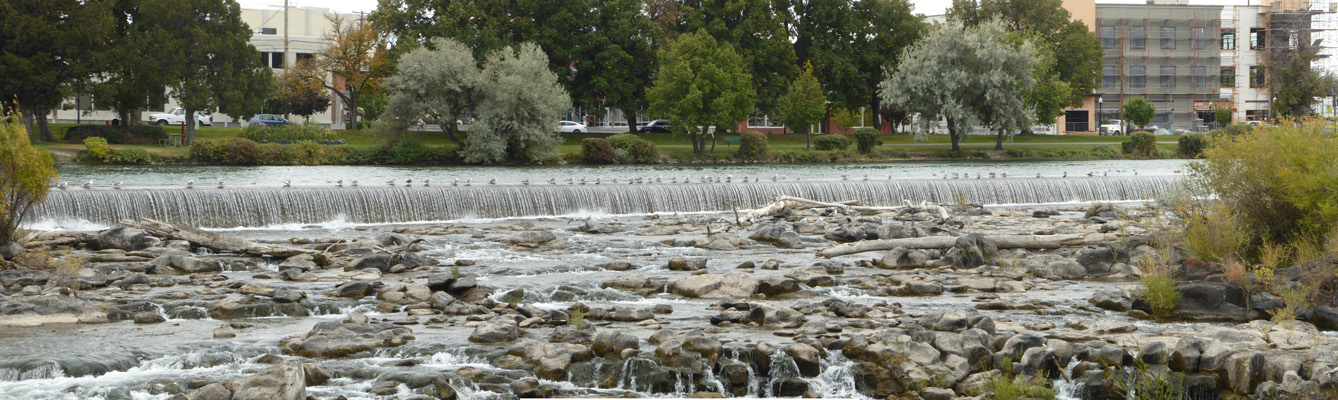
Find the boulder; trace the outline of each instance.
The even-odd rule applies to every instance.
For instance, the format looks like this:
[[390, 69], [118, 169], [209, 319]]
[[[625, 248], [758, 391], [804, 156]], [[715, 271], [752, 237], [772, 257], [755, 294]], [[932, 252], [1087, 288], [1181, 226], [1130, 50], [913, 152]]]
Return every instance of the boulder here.
[[130, 251], [142, 250], [160, 245], [162, 240], [150, 235], [145, 231], [138, 229], [119, 226], [101, 232], [95, 236], [92, 244], [99, 249], [118, 249]]
[[518, 325], [516, 321], [508, 318], [494, 318], [477, 325], [468, 340], [477, 343], [496, 343], [513, 341], [519, 338], [520, 333]]
[[545, 231], [526, 231], [513, 236], [507, 239], [508, 243], [519, 247], [534, 248], [538, 247], [558, 239], [556, 235], [551, 232]]
[[342, 284], [336, 287], [334, 295], [338, 297], [353, 298], [360, 298], [375, 294], [378, 282], [353, 281]]
[[286, 360], [281, 363], [256, 373], [236, 383], [232, 396], [232, 400], [306, 400], [306, 377], [303, 363], [297, 360]]
[[982, 235], [977, 233], [973, 233], [962, 236], [957, 239], [953, 248], [949, 250], [947, 256], [954, 265], [960, 268], [974, 268], [985, 264], [989, 262], [998, 255], [998, 248], [993, 242], [987, 239]]
[[568, 343], [532, 343], [524, 347], [524, 356], [536, 366], [536, 374], [540, 379], [557, 380], [563, 379], [569, 366], [574, 362], [579, 362], [591, 358], [592, 354], [590, 349], [584, 345]]
[[0, 298], [0, 327], [9, 326], [38, 326], [48, 324], [92, 323], [107, 321], [107, 313], [95, 310], [92, 303], [86, 300], [58, 294], [39, 295], [18, 297]]
[[353, 261], [350, 265], [352, 270], [365, 269], [376, 269], [383, 273], [388, 272], [394, 264], [390, 254], [379, 253], [364, 256]]
[[232, 400], [233, 398], [232, 391], [227, 388], [223, 383], [212, 383], [198, 389], [189, 396], [189, 399], [194, 400]]
[[180, 275], [189, 274], [218, 272], [222, 270], [222, 263], [217, 260], [210, 260], [198, 257], [188, 252], [177, 250], [170, 250], [155, 258], [151, 263], [154, 267], [152, 271], [156, 274]]
[[795, 343], [785, 348], [785, 352], [792, 358], [802, 375], [806, 377], [816, 377], [821, 371], [821, 366], [822, 354], [819, 349], [810, 345], [801, 343]]
[[765, 295], [768, 297], [772, 297], [799, 291], [800, 289], [798, 282], [787, 277], [772, 275], [759, 280], [757, 292]]
[[593, 338], [592, 348], [595, 354], [601, 357], [617, 356], [624, 350], [629, 349], [638, 350], [640, 341], [636, 336], [613, 330], [607, 330], [599, 333]]
[[1133, 295], [1126, 290], [1120, 289], [1109, 289], [1096, 292], [1089, 300], [1089, 302], [1101, 308], [1113, 311], [1121, 312], [1129, 310], [1133, 307]]
[[378, 348], [400, 346], [415, 338], [410, 329], [387, 323], [371, 323], [361, 322], [365, 317], [355, 318], [362, 315], [356, 313], [344, 322], [331, 321], [318, 323], [308, 334], [286, 338], [280, 343], [286, 353], [309, 357], [320, 357], [333, 358]]
[[797, 249], [803, 247], [802, 239], [799, 234], [791, 230], [786, 224], [776, 223], [760, 225], [749, 237], [750, 239], [770, 244], [780, 248]]
[[759, 279], [749, 274], [737, 274], [708, 274], [696, 275], [676, 281], [670, 287], [672, 292], [686, 297], [718, 299], [727, 298], [748, 298], [758, 290], [760, 283]]
[[880, 260], [878, 265], [882, 268], [893, 269], [913, 268], [922, 267], [928, 265], [934, 255], [930, 250], [914, 249], [908, 249], [904, 247], [897, 247], [887, 252]]
[[682, 257], [673, 257], [668, 261], [667, 268], [674, 271], [692, 271], [703, 270], [706, 268], [708, 260], [704, 258], [697, 258], [689, 259]]
[[13, 241], [0, 244], [0, 260], [13, 260], [17, 256], [24, 251], [24, 247]]

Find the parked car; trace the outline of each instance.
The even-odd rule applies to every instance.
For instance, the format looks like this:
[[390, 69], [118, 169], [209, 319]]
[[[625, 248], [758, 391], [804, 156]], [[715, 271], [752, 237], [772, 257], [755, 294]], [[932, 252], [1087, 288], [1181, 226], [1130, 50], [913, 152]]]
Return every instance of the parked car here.
[[666, 120], [653, 120], [638, 129], [637, 133], [670, 133], [670, 122]]
[[588, 130], [586, 125], [577, 122], [569, 121], [560, 121], [559, 123], [558, 132], [565, 133], [575, 133], [579, 134]]
[[1103, 135], [1121, 135], [1126, 131], [1124, 122], [1121, 120], [1110, 120], [1106, 123], [1100, 125], [1100, 133]]
[[286, 120], [283, 116], [270, 114], [262, 114], [256, 116], [249, 120], [249, 124], [259, 124], [269, 126], [280, 126], [293, 124], [293, 122]]
[[[182, 125], [185, 120], [184, 116], [186, 111], [182, 108], [175, 108], [167, 113], [152, 114], [148, 117], [150, 124], [165, 125]], [[199, 125], [208, 126], [212, 126], [212, 114], [204, 111], [197, 111], [196, 115]]]

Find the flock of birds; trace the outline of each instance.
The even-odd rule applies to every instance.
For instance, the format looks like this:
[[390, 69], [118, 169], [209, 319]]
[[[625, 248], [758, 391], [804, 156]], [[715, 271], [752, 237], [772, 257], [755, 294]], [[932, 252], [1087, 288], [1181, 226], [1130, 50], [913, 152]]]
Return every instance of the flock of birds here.
[[[556, 178], [548, 178], [547, 183], [551, 185], [565, 184], [570, 185], [634, 184], [693, 183], [693, 178], [689, 176], [681, 178], [673, 177], [666, 180], [662, 177], [613, 178], [607, 181], [599, 177], [592, 179], [584, 178], [567, 178], [561, 182]], [[730, 174], [723, 176], [700, 176], [695, 183], [732, 183], [736, 181]], [[359, 187], [359, 179], [339, 180], [327, 180], [326, 184], [332, 184], [338, 187]], [[400, 185], [411, 188], [414, 184], [414, 178], [410, 177], [403, 180], [401, 185], [397, 179], [386, 180], [386, 185], [393, 187]], [[942, 179], [972, 179], [972, 173], [950, 173], [945, 172], [941, 174]], [[976, 173], [974, 179], [992, 178], [1009, 178], [1008, 172], [997, 173], [992, 171], [987, 174]], [[472, 186], [474, 183], [472, 177], [461, 180], [457, 178], [451, 180], [451, 186]], [[790, 181], [801, 181], [799, 177], [790, 178], [786, 176], [774, 175], [769, 180], [773, 182]], [[763, 182], [767, 178], [743, 176], [738, 182], [744, 183], [755, 182]], [[1106, 170], [1098, 175], [1107, 177], [1111, 172], [1120, 173], [1132, 172], [1136, 176], [1138, 170]], [[91, 190], [96, 187], [91, 179], [80, 186], [85, 189]], [[67, 182], [59, 182], [54, 187], [65, 191], [69, 186]], [[195, 189], [195, 180], [188, 180], [185, 185], [185, 189]], [[421, 179], [420, 186], [431, 187], [431, 179]], [[282, 180], [282, 187], [287, 188], [293, 187], [291, 180]], [[121, 190], [123, 181], [118, 181], [112, 185], [112, 189]], [[219, 189], [226, 188], [225, 181], [219, 180], [215, 186]], [[489, 185], [498, 185], [498, 179], [492, 178], [485, 182]], [[531, 184], [531, 179], [524, 179], [519, 183], [526, 186]], [[1098, 172], [1086, 172], [1087, 177], [1096, 177]], [[841, 175], [841, 180], [851, 180], [850, 174]], [[1069, 178], [1068, 172], [1064, 172], [1059, 178]], [[871, 176], [864, 174], [862, 180], [869, 181]], [[1035, 178], [1047, 178], [1042, 174], [1038, 173]], [[891, 175], [886, 175], [889, 181], [895, 178]], [[934, 177], [941, 176], [935, 172]], [[1182, 172], [1176, 169], [1177, 174]]]

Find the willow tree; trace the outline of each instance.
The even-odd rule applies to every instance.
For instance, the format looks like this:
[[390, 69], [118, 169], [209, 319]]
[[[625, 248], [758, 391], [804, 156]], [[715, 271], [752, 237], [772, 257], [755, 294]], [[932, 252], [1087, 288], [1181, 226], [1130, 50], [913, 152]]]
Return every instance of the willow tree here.
[[556, 155], [556, 147], [562, 143], [562, 137], [556, 133], [559, 115], [571, 106], [570, 96], [560, 84], [556, 75], [548, 69], [548, 58], [536, 44], [526, 43], [517, 48], [501, 50], [490, 55], [481, 74], [480, 85], [483, 95], [476, 110], [478, 121], [472, 128], [465, 142], [465, 161], [472, 163], [490, 163], [508, 159], [531, 162], [546, 160]]
[[44, 200], [48, 192], [50, 183], [57, 175], [51, 154], [44, 150], [33, 147], [18, 115], [7, 113], [0, 120], [0, 244], [4, 244], [15, 240], [18, 226], [34, 205]]
[[1025, 95], [1036, 83], [1032, 68], [1036, 61], [1036, 52], [1032, 43], [1027, 41], [1016, 47], [1005, 42], [1004, 24], [998, 20], [991, 20], [969, 28], [954, 18], [945, 23], [937, 26], [923, 39], [905, 53], [899, 66], [880, 86], [880, 95], [884, 101], [911, 113], [919, 113], [921, 121], [946, 120], [954, 151], [960, 151], [959, 141], [977, 127], [1000, 129], [1017, 129], [1029, 126], [1035, 121], [1035, 114], [1025, 100]]
[[439, 126], [449, 140], [461, 146], [465, 142], [457, 136], [459, 129], [457, 122], [464, 111], [474, 106], [481, 96], [481, 72], [475, 60], [472, 50], [462, 43], [453, 39], [437, 38], [432, 41], [429, 47], [416, 48], [400, 58], [395, 74], [385, 79], [384, 85], [390, 92], [387, 107], [387, 116], [392, 120], [411, 125], [419, 120]]
[[683, 34], [665, 50], [659, 53], [659, 68], [655, 85], [648, 92], [651, 113], [668, 118], [675, 132], [688, 134], [693, 145], [694, 154], [705, 157], [707, 150], [704, 138], [714, 126], [731, 127], [754, 111], [754, 91], [746, 65], [740, 55], [727, 43], [719, 43], [702, 29], [695, 33]]

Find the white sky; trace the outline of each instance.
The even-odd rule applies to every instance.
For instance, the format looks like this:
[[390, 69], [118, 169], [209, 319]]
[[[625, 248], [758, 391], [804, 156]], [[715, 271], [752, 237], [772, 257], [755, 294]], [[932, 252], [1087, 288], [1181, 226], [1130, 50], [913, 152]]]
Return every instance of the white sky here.
[[[345, 12], [356, 12], [361, 11], [370, 12], [375, 9], [377, 4], [377, 0], [289, 0], [291, 6], [330, 8], [336, 11]], [[912, 0], [916, 13], [931, 15], [944, 14], [946, 9], [951, 5], [952, 0]], [[1237, 5], [1260, 4], [1264, 0], [1190, 0], [1190, 4], [1219, 5]], [[284, 0], [238, 0], [243, 8], [251, 8], [280, 7], [284, 4]], [[1098, 3], [1122, 3], [1143, 4], [1146, 0], [1099, 0]]]

